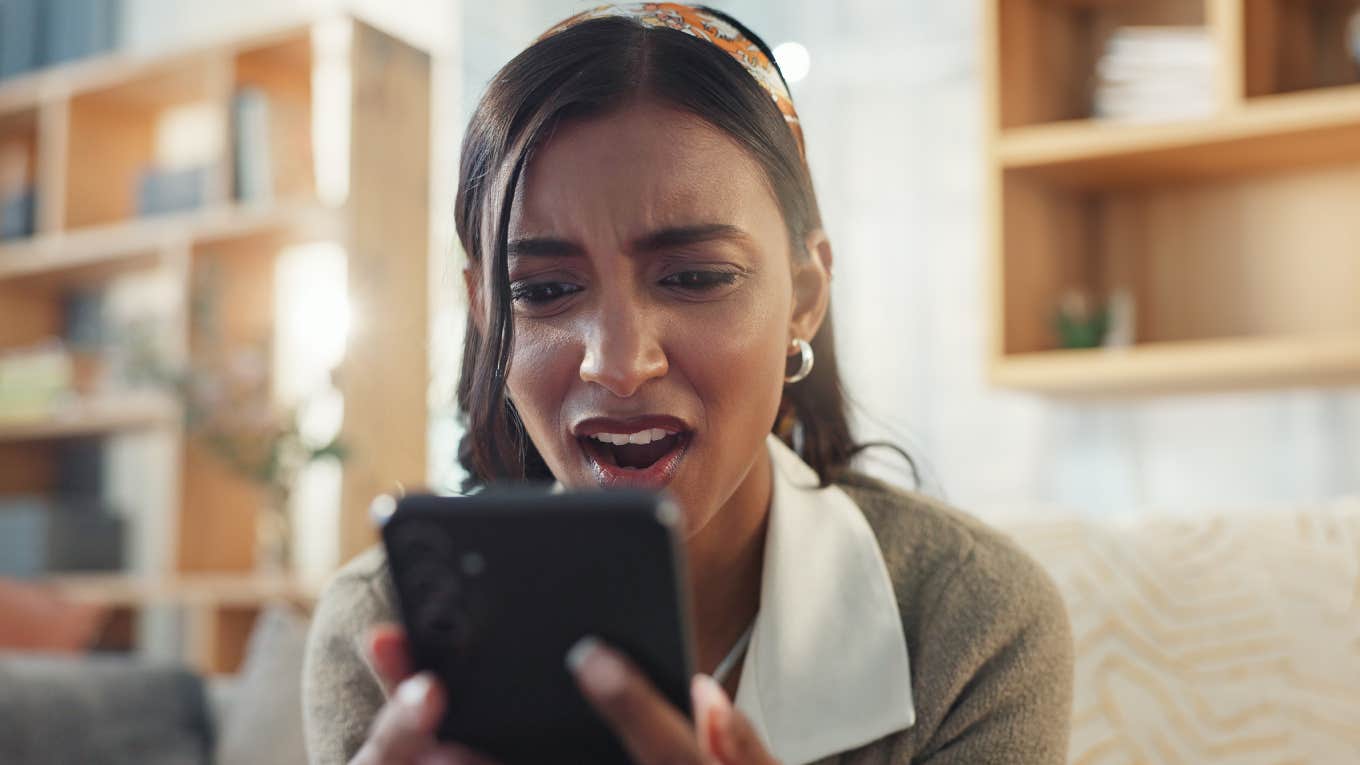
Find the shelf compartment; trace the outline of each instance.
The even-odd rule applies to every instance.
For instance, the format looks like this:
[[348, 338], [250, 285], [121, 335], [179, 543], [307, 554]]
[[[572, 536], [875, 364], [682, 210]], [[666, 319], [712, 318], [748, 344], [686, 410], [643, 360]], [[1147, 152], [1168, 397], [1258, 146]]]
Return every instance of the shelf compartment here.
[[1360, 85], [1322, 92], [1281, 95], [1256, 100], [1243, 109], [1212, 120], [1160, 125], [1133, 125], [1084, 121], [1016, 129], [1004, 132], [996, 146], [997, 159], [1004, 169], [1078, 187], [1114, 187], [1201, 181], [1360, 159]]
[[309, 200], [317, 199], [312, 140], [313, 126], [313, 48], [311, 35], [300, 35], [291, 39], [242, 50], [233, 58], [234, 74], [231, 109], [231, 154], [234, 197], [245, 201], [278, 199]]
[[[1080, 189], [1012, 172], [1003, 176], [1000, 340], [999, 359], [1057, 350], [1054, 316], [1064, 293], [1074, 289], [1102, 297], [1124, 288], [1134, 297], [1137, 317], [1135, 335], [1138, 343], [1242, 341], [1274, 337], [1308, 338], [1360, 334], [1360, 301], [1355, 298], [1360, 279], [1360, 216], [1360, 159], [1349, 164], [1196, 184], [1174, 184], [1126, 189]], [[1307, 382], [1309, 369], [1301, 366], [1297, 381]]]
[[1360, 379], [1360, 333], [1328, 336], [1256, 338], [1149, 344], [1124, 349], [1061, 350], [1010, 355], [993, 361], [990, 377], [994, 385], [1052, 395], [1101, 397], [1347, 383]]
[[1245, 0], [1244, 34], [1246, 47], [1251, 53], [1246, 62], [1246, 90], [1249, 97], [1340, 86], [1360, 84], [1360, 49], [1351, 50], [1353, 45], [1360, 45], [1349, 38], [1349, 22], [1360, 15], [1360, 0]]
[[140, 78], [73, 96], [69, 106], [67, 173], [63, 228], [69, 230], [124, 221], [147, 215], [220, 204], [226, 201], [225, 150], [227, 122], [225, 93], [229, 87], [228, 63], [220, 56], [206, 55], [180, 62], [179, 67], [152, 71]]
[[38, 114], [35, 109], [0, 116], [0, 244], [29, 237], [37, 229], [39, 196], [37, 191], [38, 163]]
[[[237, 408], [268, 405], [272, 400], [275, 287], [275, 272], [279, 250], [296, 241], [289, 231], [265, 231], [254, 234], [196, 244], [192, 251], [190, 285], [193, 318], [188, 328], [189, 362], [197, 371], [217, 377], [231, 399], [244, 398]], [[181, 494], [177, 568], [183, 571], [245, 571], [255, 567], [256, 514], [270, 501], [264, 489], [232, 469], [217, 453], [192, 432], [184, 443], [181, 462]], [[235, 427], [235, 417], [250, 416], [245, 412], [222, 412], [226, 426]], [[232, 370], [256, 370], [255, 377]]]
[[1021, 0], [993, 2], [996, 59], [991, 64], [995, 71], [999, 124], [1002, 129], [1087, 118], [1092, 115], [1095, 73], [1110, 33], [1122, 26], [1207, 26], [1209, 17], [1205, 4], [1214, 0]]

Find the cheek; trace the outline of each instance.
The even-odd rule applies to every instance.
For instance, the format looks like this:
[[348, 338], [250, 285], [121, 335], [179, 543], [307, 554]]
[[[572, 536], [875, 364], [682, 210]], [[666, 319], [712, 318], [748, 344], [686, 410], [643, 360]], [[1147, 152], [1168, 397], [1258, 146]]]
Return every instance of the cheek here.
[[780, 301], [775, 290], [765, 290], [763, 294], [734, 303], [723, 310], [700, 316], [689, 315], [673, 334], [670, 346], [672, 368], [678, 368], [694, 387], [702, 403], [710, 432], [723, 434], [725, 440], [742, 436], [738, 431], [752, 430], [743, 440], [762, 439], [774, 416], [782, 389], [783, 345], [787, 329], [787, 301]]
[[515, 406], [529, 436], [549, 463], [553, 464], [559, 439], [554, 437], [565, 428], [561, 420], [562, 405], [578, 372], [580, 358], [573, 355], [577, 345], [566, 332], [531, 322], [518, 322], [507, 383], [507, 392]]

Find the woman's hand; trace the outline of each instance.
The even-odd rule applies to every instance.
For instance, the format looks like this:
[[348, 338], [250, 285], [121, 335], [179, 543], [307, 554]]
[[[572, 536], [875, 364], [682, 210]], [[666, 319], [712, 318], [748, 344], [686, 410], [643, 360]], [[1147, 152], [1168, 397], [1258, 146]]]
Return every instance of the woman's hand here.
[[495, 765], [465, 747], [437, 742], [435, 732], [445, 709], [445, 693], [438, 681], [427, 673], [413, 674], [404, 632], [397, 626], [383, 625], [373, 629], [368, 638], [371, 663], [379, 677], [389, 698], [372, 725], [368, 739], [352, 761], [350, 765]]
[[[696, 676], [691, 688], [695, 721], [693, 725], [654, 688], [644, 675], [625, 657], [595, 640], [586, 638], [573, 648], [566, 660], [584, 695], [616, 733], [637, 765], [777, 765], [746, 718], [734, 708], [721, 687], [708, 676]], [[445, 707], [445, 691], [429, 673], [413, 674], [404, 632], [397, 626], [383, 625], [369, 633], [370, 660], [390, 698], [375, 720], [365, 743], [350, 765], [497, 765], [467, 747], [439, 742], [434, 736]]]
[[734, 708], [721, 687], [706, 675], [694, 677], [691, 690], [695, 721], [693, 725], [660, 694], [640, 671], [624, 656], [589, 637], [572, 649], [567, 660], [584, 695], [614, 730], [637, 765], [777, 765], [776, 760], [769, 754], [748, 720]]

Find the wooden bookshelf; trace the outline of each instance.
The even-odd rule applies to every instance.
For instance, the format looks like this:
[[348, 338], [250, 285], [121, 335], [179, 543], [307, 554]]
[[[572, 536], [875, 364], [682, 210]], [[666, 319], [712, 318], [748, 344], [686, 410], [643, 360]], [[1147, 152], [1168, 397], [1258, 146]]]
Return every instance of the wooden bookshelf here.
[[[0, 242], [0, 354], [19, 354], [65, 334], [64, 303], [74, 291], [140, 287], [165, 302], [158, 338], [170, 368], [187, 368], [211, 340], [231, 346], [273, 341], [281, 318], [274, 314], [277, 256], [291, 246], [333, 242], [345, 252], [349, 297], [360, 316], [336, 376], [344, 401], [343, 439], [347, 449], [338, 526], [330, 530], [343, 562], [375, 541], [366, 519], [371, 498], [397, 484], [422, 485], [426, 471], [431, 65], [429, 54], [348, 16], [329, 16], [209, 46], [153, 55], [117, 52], [0, 81], [0, 144], [25, 147], [35, 198], [34, 235]], [[261, 576], [255, 560], [256, 515], [265, 500], [262, 489], [236, 473], [184, 428], [187, 414], [177, 392], [164, 385], [79, 391], [31, 417], [0, 419], [0, 494], [55, 494], [61, 444], [93, 435], [114, 444], [130, 439], [169, 459], [150, 467], [143, 497], [125, 498], [127, 516], [166, 531], [140, 541], [148, 560], [133, 561], [140, 575], [55, 576], [46, 580], [62, 597], [110, 608], [135, 646], [140, 615], [150, 607], [182, 606], [194, 619], [185, 657], [206, 671], [231, 672], [239, 661], [256, 612], [268, 601], [313, 602], [320, 586], [288, 575]], [[247, 92], [268, 105], [253, 134], [268, 150], [243, 157], [236, 99]], [[209, 272], [220, 290], [220, 321], [211, 339], [195, 324], [196, 285]], [[175, 174], [172, 201], [147, 212], [152, 171]], [[269, 193], [243, 196], [244, 166]]]
[[149, 605], [196, 606], [207, 605], [258, 606], [275, 601], [302, 603], [314, 602], [319, 596], [323, 587], [321, 582], [290, 577], [263, 575], [204, 574], [167, 577], [152, 577], [118, 574], [93, 575], [67, 574], [47, 578], [44, 583], [58, 592], [65, 600], [111, 608], [141, 608]]
[[42, 584], [65, 602], [96, 607], [104, 613], [104, 633], [124, 633], [112, 639], [136, 643], [135, 614], [151, 608], [175, 609], [181, 615], [185, 637], [184, 660], [210, 674], [228, 674], [241, 664], [257, 612], [272, 604], [285, 604], [301, 610], [310, 609], [321, 595], [322, 583], [293, 577], [258, 575], [207, 574], [154, 577], [114, 575], [65, 575], [47, 578]]
[[[1360, 9], [1360, 0], [989, 0], [984, 42], [988, 87], [990, 245], [993, 252], [991, 378], [996, 385], [1051, 394], [1093, 396], [1360, 383], [1360, 202], [1360, 66], [1345, 60], [1341, 21]], [[1111, 30], [1124, 26], [1204, 26], [1216, 51], [1212, 117], [1146, 124], [1092, 119], [1093, 75]], [[1053, 329], [1059, 301], [1072, 288], [1102, 297], [1126, 289], [1136, 305], [1135, 345], [1122, 349], [1063, 350]]]
[[74, 400], [55, 409], [46, 416], [8, 420], [0, 419], [0, 443], [28, 442], [99, 435], [122, 431], [177, 426], [180, 413], [178, 402], [167, 395], [155, 392], [140, 392], [120, 395], [92, 396]]
[[123, 269], [144, 267], [146, 256], [199, 242], [245, 238], [269, 231], [289, 230], [294, 239], [333, 239], [342, 235], [343, 216], [339, 211], [310, 202], [251, 204], [228, 203], [201, 210], [123, 221], [80, 229], [43, 234], [16, 242], [0, 243], [0, 280], [53, 276], [56, 282], [69, 282], [77, 271], [101, 279]]

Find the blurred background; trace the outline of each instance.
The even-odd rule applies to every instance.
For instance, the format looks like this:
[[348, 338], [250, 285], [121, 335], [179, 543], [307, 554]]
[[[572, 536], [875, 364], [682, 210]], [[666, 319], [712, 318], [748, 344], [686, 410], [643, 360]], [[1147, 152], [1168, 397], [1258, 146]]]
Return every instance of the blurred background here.
[[[1090, 762], [1325, 760], [1360, 748], [1360, 520], [1360, 19], [1358, 0], [779, 0], [715, 1], [773, 45], [800, 111], [825, 222], [836, 251], [835, 328], [861, 439], [892, 439], [916, 459], [921, 489], [1008, 528], [1045, 562], [1068, 596], [1091, 685], [1079, 685], [1075, 741]], [[280, 658], [299, 656], [306, 612], [335, 568], [371, 543], [368, 500], [399, 486], [456, 487], [459, 426], [452, 402], [465, 308], [452, 212], [461, 132], [490, 76], [550, 25], [596, 2], [413, 0], [0, 0], [0, 648], [170, 661], [249, 690], [297, 669]], [[280, 713], [270, 760], [255, 735], [271, 706], [209, 697], [202, 713], [180, 712], [176, 724], [217, 730], [218, 761], [285, 762], [300, 744]], [[54, 682], [30, 659], [0, 665], [0, 684], [24, 680], [39, 698]], [[891, 455], [871, 455], [864, 469], [909, 486], [913, 475]], [[1173, 702], [1182, 685], [1221, 682], [1220, 695]], [[1250, 705], [1270, 687], [1261, 667], [1283, 667], [1270, 711]], [[1142, 717], [1110, 706], [1110, 696], [1153, 699]], [[1237, 722], [1191, 735], [1206, 720]]]

